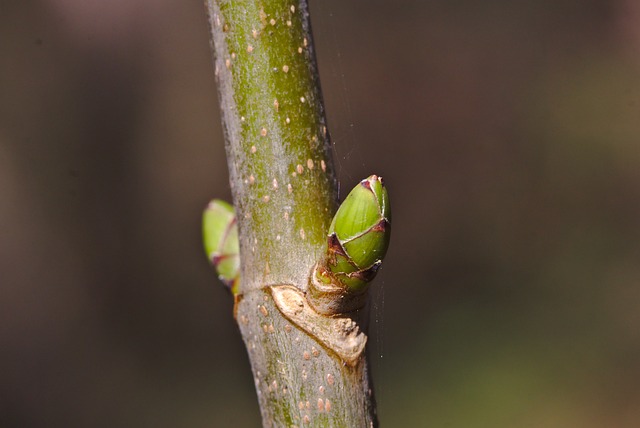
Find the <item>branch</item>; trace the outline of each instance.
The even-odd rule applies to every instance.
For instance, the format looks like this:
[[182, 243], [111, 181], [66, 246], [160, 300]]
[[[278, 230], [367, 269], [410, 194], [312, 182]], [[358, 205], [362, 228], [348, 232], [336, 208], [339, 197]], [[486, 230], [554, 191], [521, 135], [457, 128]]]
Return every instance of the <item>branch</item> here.
[[327, 233], [337, 206], [335, 176], [313, 48], [306, 0], [207, 0], [229, 170], [238, 228], [241, 272], [236, 297], [236, 315], [249, 355], [265, 427], [317, 426], [322, 427], [372, 427], [377, 425], [374, 402], [364, 352], [366, 337], [361, 330], [366, 311], [362, 310], [336, 316], [321, 315], [312, 308], [306, 297], [314, 266], [326, 259]]
[[312, 47], [306, 4], [289, 1], [233, 1], [208, 1], [215, 53], [215, 66], [224, 127], [234, 205], [239, 214], [240, 246], [242, 257], [243, 292], [260, 287], [266, 282], [302, 283], [309, 274], [309, 269], [320, 255], [326, 238], [326, 233], [336, 206], [336, 198], [330, 148]]

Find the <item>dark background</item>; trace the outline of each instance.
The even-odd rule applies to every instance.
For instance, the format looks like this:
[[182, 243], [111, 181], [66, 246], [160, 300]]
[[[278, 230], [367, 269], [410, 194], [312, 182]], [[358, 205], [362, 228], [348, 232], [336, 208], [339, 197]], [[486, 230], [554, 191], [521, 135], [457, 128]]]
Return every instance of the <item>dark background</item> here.
[[[373, 290], [371, 350], [381, 422], [386, 427], [508, 428], [639, 427], [640, 418], [640, 3], [636, 0], [533, 0], [311, 1], [320, 70], [343, 192], [372, 172], [386, 177], [394, 212], [391, 249]], [[259, 414], [247, 358], [231, 314], [232, 302], [205, 259], [200, 240], [200, 212], [211, 197], [230, 198], [204, 8], [200, 0], [0, 0], [0, 427], [257, 427]]]

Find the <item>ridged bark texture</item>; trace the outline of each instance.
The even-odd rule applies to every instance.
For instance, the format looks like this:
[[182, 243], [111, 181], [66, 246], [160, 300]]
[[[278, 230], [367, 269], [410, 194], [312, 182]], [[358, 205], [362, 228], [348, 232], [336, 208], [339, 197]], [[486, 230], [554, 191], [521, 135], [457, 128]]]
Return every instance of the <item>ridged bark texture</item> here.
[[[325, 120], [312, 42], [307, 1], [277, 0], [207, 0], [215, 63], [232, 192], [238, 220], [241, 264], [241, 279], [236, 305], [236, 317], [250, 357], [264, 427], [377, 427], [374, 402], [364, 352], [347, 362], [336, 349], [345, 349], [347, 333], [361, 346], [366, 335], [355, 337], [347, 318], [342, 325], [329, 319], [315, 328], [308, 328], [313, 317], [306, 317], [304, 310], [294, 308], [284, 311], [274, 301], [273, 287], [290, 284], [304, 296], [313, 267], [323, 257], [329, 226], [337, 205], [336, 185], [328, 133]], [[360, 324], [364, 312], [350, 317]], [[334, 331], [329, 326], [343, 326]]]

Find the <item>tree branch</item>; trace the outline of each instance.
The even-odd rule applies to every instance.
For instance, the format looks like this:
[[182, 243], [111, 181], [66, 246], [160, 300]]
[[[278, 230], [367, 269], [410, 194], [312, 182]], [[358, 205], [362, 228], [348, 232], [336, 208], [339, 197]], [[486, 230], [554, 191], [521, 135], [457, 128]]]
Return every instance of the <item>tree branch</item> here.
[[232, 192], [238, 221], [241, 267], [239, 290], [236, 299], [236, 315], [250, 358], [263, 419], [264, 427], [316, 426], [321, 427], [376, 427], [375, 408], [363, 349], [367, 338], [360, 330], [365, 310], [345, 316], [331, 317], [318, 314], [307, 304], [305, 295], [314, 265], [323, 258], [327, 244], [327, 232], [337, 206], [335, 178], [311, 35], [308, 8], [305, 0], [206, 0], [210, 24]]

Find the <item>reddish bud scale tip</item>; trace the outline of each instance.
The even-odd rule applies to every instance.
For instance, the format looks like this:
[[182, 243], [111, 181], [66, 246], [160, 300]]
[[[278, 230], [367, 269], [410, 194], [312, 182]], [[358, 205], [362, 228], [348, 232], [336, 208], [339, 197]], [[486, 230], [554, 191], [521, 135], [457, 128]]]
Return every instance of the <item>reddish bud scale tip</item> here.
[[386, 232], [387, 228], [391, 227], [388, 220], [383, 218], [379, 223], [374, 226], [371, 230], [375, 232]]

